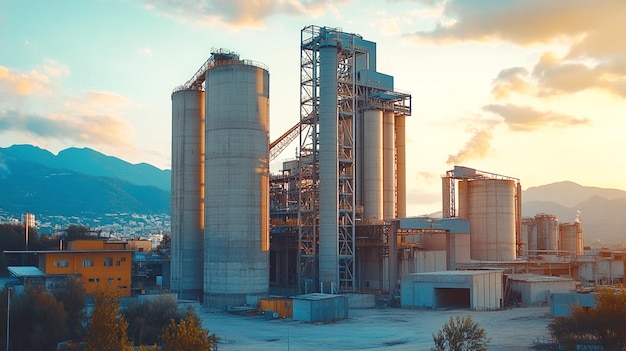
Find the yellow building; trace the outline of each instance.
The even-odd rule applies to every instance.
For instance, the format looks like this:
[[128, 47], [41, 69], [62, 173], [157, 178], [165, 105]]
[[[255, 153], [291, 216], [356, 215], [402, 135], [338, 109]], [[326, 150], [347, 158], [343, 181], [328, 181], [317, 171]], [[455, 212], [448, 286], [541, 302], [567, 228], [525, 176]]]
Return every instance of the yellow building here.
[[[132, 250], [127, 250], [125, 242], [108, 242], [104, 240], [77, 240], [68, 243], [68, 250], [58, 251], [32, 251], [28, 253], [38, 255], [39, 268], [46, 276], [63, 275], [74, 275], [78, 276], [88, 294], [92, 294], [96, 288], [108, 288], [118, 292], [119, 296], [124, 297], [131, 296], [131, 276]], [[4, 253], [20, 253], [18, 250]]]

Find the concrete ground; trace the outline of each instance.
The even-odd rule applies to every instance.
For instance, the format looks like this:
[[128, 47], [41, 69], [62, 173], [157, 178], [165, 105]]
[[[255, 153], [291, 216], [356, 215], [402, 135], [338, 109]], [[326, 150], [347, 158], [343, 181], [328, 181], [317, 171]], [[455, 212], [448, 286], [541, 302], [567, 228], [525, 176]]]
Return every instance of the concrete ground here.
[[278, 319], [268, 320], [261, 316], [246, 317], [219, 312], [210, 312], [203, 308], [199, 312], [204, 327], [219, 337], [218, 350], [294, 350], [298, 351], [317, 350], [429, 350], [433, 347], [432, 334], [437, 332], [448, 321], [450, 316], [462, 316], [469, 315], [485, 329], [491, 341], [488, 350], [530, 350], [534, 340], [550, 338], [546, 325], [552, 320], [549, 316], [549, 307], [530, 307], [495, 311], [443, 310], [414, 310], [394, 308], [376, 309], [350, 309], [349, 319], [327, 324], [313, 324], [287, 319]]

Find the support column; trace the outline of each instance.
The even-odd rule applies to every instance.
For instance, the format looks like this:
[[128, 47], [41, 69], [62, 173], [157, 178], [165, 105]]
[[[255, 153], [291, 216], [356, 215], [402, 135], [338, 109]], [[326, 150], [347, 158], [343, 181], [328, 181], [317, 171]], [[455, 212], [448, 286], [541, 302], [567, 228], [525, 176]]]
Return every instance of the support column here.
[[383, 114], [382, 110], [373, 109], [364, 111], [363, 173], [364, 189], [364, 206], [363, 219], [368, 220], [383, 220]]
[[319, 280], [325, 291], [330, 291], [330, 286], [339, 287], [338, 234], [338, 142], [337, 74], [337, 43], [331, 39], [320, 42], [319, 57], [320, 62], [319, 105], [319, 210]]
[[385, 220], [389, 219], [396, 218], [396, 205], [395, 182], [396, 167], [395, 156], [395, 147], [394, 128], [395, 124], [393, 111], [385, 111], [383, 115], [383, 217]]
[[395, 119], [396, 141], [396, 153], [397, 157], [396, 161], [397, 177], [397, 218], [406, 218], [406, 152], [405, 129], [405, 115], [396, 115]]

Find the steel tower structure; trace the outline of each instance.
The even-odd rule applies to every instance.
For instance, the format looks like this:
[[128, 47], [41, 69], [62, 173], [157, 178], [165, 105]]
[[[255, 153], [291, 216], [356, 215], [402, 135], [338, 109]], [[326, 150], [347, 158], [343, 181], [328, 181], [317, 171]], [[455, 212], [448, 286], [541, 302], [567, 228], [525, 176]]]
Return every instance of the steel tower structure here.
[[[411, 114], [410, 94], [393, 91], [393, 77], [376, 72], [376, 43], [365, 40], [358, 34], [346, 33], [340, 29], [310, 25], [301, 30], [300, 109], [300, 141], [298, 177], [298, 279], [299, 291], [305, 293], [316, 291], [324, 292], [351, 291], [357, 289], [355, 277], [355, 226], [360, 218], [374, 223], [404, 215], [404, 117]], [[363, 156], [374, 145], [376, 156]], [[370, 135], [370, 127], [376, 129], [375, 136]]]
[[312, 285], [320, 281], [320, 292], [354, 291], [355, 255], [355, 222], [356, 218], [354, 177], [355, 163], [355, 129], [357, 114], [356, 62], [358, 56], [366, 54], [366, 50], [356, 45], [361, 36], [345, 33], [338, 29], [325, 27], [307, 26], [301, 32], [300, 144], [299, 197], [298, 223], [299, 227], [299, 278], [300, 290], [305, 293], [317, 288]]

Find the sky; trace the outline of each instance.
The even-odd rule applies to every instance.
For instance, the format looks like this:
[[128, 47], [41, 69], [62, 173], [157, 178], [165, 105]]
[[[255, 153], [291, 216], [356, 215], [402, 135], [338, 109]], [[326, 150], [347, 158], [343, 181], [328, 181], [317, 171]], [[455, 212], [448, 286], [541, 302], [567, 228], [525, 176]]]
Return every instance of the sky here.
[[[0, 0], [0, 147], [30, 143], [55, 153], [69, 147], [88, 147], [133, 163], [146, 162], [165, 170], [171, 166], [171, 90], [189, 79], [210, 55], [211, 49], [222, 48], [238, 52], [242, 58], [265, 63], [270, 73], [270, 140], [274, 140], [299, 120], [300, 30], [309, 25], [335, 27], [377, 43], [377, 71], [394, 76], [395, 88], [412, 94], [412, 116], [407, 118], [407, 215], [419, 215], [441, 211], [441, 176], [455, 164], [521, 179], [522, 189], [567, 180], [587, 186], [625, 189], [626, 162], [621, 154], [626, 148], [626, 23], [626, 1], [620, 0], [297, 0], [56, 0]], [[277, 172], [283, 160], [294, 158], [296, 145], [291, 145], [270, 167]]]

